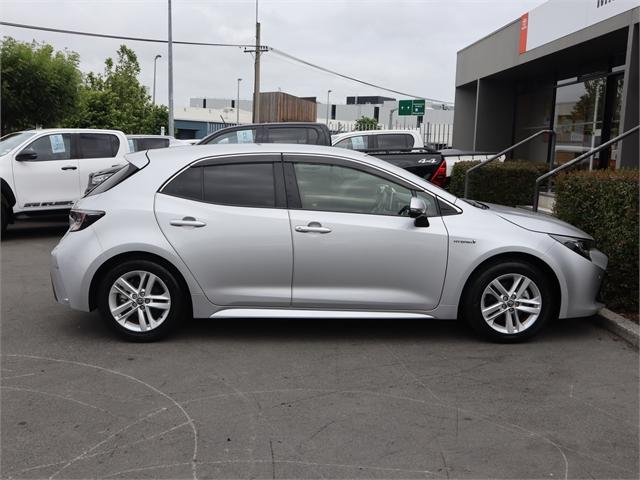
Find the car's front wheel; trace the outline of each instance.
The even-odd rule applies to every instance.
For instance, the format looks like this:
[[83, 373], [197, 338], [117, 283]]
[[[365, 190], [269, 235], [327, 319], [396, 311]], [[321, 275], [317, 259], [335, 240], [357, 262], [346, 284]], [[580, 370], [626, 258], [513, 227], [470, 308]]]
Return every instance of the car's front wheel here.
[[464, 318], [477, 333], [491, 340], [503, 342], [517, 342], [533, 337], [556, 313], [555, 300], [551, 284], [544, 272], [534, 265], [518, 261], [512, 261], [492, 265], [472, 278], [463, 298], [461, 311]]
[[127, 261], [111, 269], [103, 278], [98, 287], [98, 307], [105, 322], [121, 336], [132, 341], [152, 341], [157, 340], [169, 333], [179, 322], [185, 311], [184, 304], [185, 292], [181, 291], [180, 284], [173, 273], [163, 266], [147, 260]]

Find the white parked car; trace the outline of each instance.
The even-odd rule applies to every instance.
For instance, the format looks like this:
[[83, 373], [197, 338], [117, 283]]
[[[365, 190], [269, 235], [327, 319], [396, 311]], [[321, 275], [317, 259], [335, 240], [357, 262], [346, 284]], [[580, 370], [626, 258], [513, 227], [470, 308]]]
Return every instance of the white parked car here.
[[0, 178], [2, 201], [2, 232], [16, 216], [45, 213], [54, 213], [59, 210], [68, 210], [76, 199], [82, 196], [91, 173], [109, 167], [126, 164], [124, 157], [128, 149], [127, 139], [122, 131], [91, 129], [43, 129], [12, 133], [0, 138]]
[[343, 133], [332, 136], [332, 146], [342, 148], [361, 151], [366, 150], [405, 150], [423, 148], [425, 147], [421, 133], [417, 130], [366, 130]]

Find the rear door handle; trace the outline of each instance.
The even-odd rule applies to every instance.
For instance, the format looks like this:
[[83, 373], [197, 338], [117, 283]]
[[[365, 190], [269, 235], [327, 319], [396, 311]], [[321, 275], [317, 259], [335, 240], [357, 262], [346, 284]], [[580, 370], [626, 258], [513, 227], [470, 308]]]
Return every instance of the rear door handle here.
[[61, 167], [61, 170], [75, 170], [78, 168], [75, 166], [65, 166]]
[[197, 228], [206, 226], [206, 222], [199, 221], [192, 217], [187, 216], [182, 219], [175, 219], [170, 221], [170, 225], [175, 226], [180, 226], [197, 227]]
[[327, 227], [323, 227], [320, 223], [316, 222], [310, 222], [307, 226], [299, 225], [295, 227], [295, 232], [306, 233], [319, 233], [324, 234], [329, 233], [333, 230]]

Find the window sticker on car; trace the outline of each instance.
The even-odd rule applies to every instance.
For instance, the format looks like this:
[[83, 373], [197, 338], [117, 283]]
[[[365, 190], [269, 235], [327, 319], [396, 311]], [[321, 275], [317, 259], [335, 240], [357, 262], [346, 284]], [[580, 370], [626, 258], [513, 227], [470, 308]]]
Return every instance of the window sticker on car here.
[[49, 138], [51, 146], [52, 152], [52, 153], [56, 154], [57, 153], [64, 153], [65, 151], [65, 146], [64, 142], [63, 137], [60, 133], [55, 135], [50, 135]]
[[254, 143], [253, 130], [249, 129], [250, 130], [241, 130], [237, 131], [237, 143]]

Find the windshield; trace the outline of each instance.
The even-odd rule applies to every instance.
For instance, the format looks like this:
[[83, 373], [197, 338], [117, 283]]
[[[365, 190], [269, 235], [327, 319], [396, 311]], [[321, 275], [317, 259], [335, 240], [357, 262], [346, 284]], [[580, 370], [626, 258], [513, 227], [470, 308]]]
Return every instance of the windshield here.
[[12, 133], [5, 136], [0, 139], [0, 155], [5, 155], [11, 151], [26, 140], [35, 135], [35, 132], [15, 132], [17, 133]]

